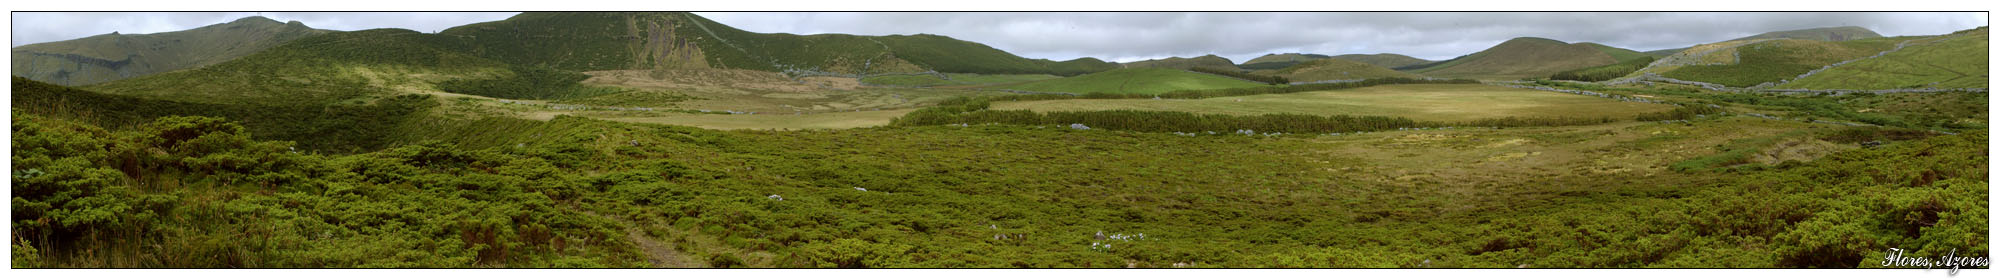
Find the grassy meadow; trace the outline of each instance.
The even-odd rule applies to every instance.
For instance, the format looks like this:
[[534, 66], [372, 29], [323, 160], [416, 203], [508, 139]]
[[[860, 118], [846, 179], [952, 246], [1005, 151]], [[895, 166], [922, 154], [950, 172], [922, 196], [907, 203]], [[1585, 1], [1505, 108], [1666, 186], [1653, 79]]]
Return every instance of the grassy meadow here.
[[1388, 85], [1351, 89], [1297, 93], [1194, 99], [1043, 100], [993, 103], [994, 110], [1080, 111], [1123, 110], [1174, 111], [1217, 114], [1250, 115], [1285, 113], [1316, 115], [1356, 115], [1405, 117], [1425, 121], [1464, 121], [1505, 117], [1603, 117], [1628, 118], [1642, 114], [1668, 111], [1672, 106], [1657, 104], [1622, 102], [1608, 99], [1552, 92], [1473, 84], [1467, 85]]
[[933, 75], [898, 75], [876, 76], [861, 79], [861, 82], [873, 85], [918, 87], [957, 86], [972, 86], [1019, 83], [1062, 78], [1058, 76], [1045, 74], [982, 74], [960, 73], [944, 73], [948, 79], [941, 79]]
[[1000, 89], [1007, 89], [1040, 92], [1053, 92], [1083, 94], [1094, 93], [1121, 94], [1157, 94], [1180, 90], [1195, 90], [1255, 87], [1267, 86], [1263, 84], [1215, 75], [1190, 72], [1176, 69], [1154, 68], [1131, 68], [1114, 70], [1058, 79], [1046, 80], [994, 87]]

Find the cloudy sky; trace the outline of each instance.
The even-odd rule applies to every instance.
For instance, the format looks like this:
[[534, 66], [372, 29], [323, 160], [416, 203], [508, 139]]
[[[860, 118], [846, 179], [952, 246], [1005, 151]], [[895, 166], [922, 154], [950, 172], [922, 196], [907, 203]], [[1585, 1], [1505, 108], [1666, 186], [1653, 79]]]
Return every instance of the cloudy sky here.
[[[1538, 13], [1154, 13], [915, 13], [787, 12], [769, 13], [705, 12], [697, 14], [749, 31], [804, 34], [833, 33], [872, 35], [929, 33], [982, 43], [1026, 57], [1064, 60], [1088, 56], [1120, 62], [1175, 56], [1221, 55], [1239, 63], [1266, 53], [1306, 52], [1324, 54], [1399, 53], [1437, 61], [1478, 51], [1514, 37], [1533, 36], [1572, 42], [1594, 42], [1641, 51], [1681, 47], [1736, 38], [1769, 31], [1853, 25], [1868, 28], [1886, 36], [1939, 34], [1988, 25], [1986, 13]], [[12, 13], [12, 46], [64, 40], [118, 31], [129, 34], [182, 30], [258, 14], [282, 21], [297, 20], [315, 28], [345, 30], [393, 27], [429, 32], [465, 24], [503, 19], [515, 13], [343, 13], [339, 12], [231, 13], [17, 13]]]

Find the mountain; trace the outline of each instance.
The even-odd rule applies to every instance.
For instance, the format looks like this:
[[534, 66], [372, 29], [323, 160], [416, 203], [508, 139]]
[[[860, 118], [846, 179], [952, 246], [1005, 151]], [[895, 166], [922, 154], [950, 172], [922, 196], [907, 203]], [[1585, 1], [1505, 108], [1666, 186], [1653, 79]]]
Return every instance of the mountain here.
[[1485, 50], [1446, 61], [1408, 66], [1397, 69], [1428, 76], [1454, 78], [1499, 79], [1514, 79], [1534, 77], [1543, 77], [1562, 71], [1616, 63], [1612, 55], [1589, 43], [1572, 44], [1544, 38], [1523, 37], [1509, 40]]
[[1265, 86], [1265, 84], [1216, 75], [1164, 68], [1143, 67], [1139, 68], [1120, 69], [1057, 79], [1044, 80], [1004, 86], [1003, 89], [1043, 92], [1057, 92], [1083, 94], [1096, 93], [1119, 94], [1156, 94], [1179, 90], [1190, 90], [1256, 87]]
[[1781, 85], [1776, 88], [1799, 89], [1861, 89], [1866, 90], [1908, 88], [1988, 88], [1989, 27], [1980, 27], [1940, 36], [1912, 40], [1902, 48], [1876, 57], [1862, 59], [1829, 68]]
[[1260, 70], [1269, 69], [1278, 69], [1291, 66], [1301, 62], [1327, 58], [1331, 56], [1316, 54], [1290, 53], [1284, 54], [1269, 54], [1252, 59], [1244, 62], [1237, 67], [1244, 69]]
[[1625, 77], [1632, 77], [1652, 73], [1675, 79], [1712, 83], [1735, 87], [1750, 87], [1768, 83], [1778, 84], [1831, 64], [1871, 56], [1892, 48], [1898, 43], [1911, 38], [1872, 38], [1835, 42], [1795, 39], [1757, 39], [1728, 41], [1695, 46], [1674, 55], [1663, 57]]
[[1111, 69], [1113, 65], [1095, 59], [1063, 62], [1027, 59], [981, 44], [935, 35], [862, 36], [843, 34], [800, 35], [779, 33], [755, 33], [728, 26], [691, 13], [677, 12], [529, 12], [499, 21], [472, 24], [450, 28], [438, 34], [464, 41], [456, 47], [475, 55], [513, 64], [546, 66], [575, 71], [686, 68], [720, 68], [771, 71], [799, 74], [824, 74], [847, 75], [886, 73], [911, 73], [928, 71], [994, 74], [1048, 74], [1071, 75]]
[[1305, 62], [1329, 58], [1334, 58], [1371, 64], [1385, 68], [1392, 68], [1432, 62], [1430, 61], [1402, 55], [1386, 53], [1378, 54], [1349, 54], [1333, 56], [1314, 54], [1288, 53], [1286, 54], [1268, 54], [1245, 62], [1238, 66], [1243, 69], [1256, 70], [1277, 70]]
[[1643, 52], [1643, 53], [1657, 57], [1664, 57], [1674, 55], [1690, 48], [1672, 48], [1670, 49], [1666, 49], [1647, 51]]
[[1282, 69], [1253, 71], [1252, 74], [1277, 76], [1284, 77], [1290, 81], [1299, 82], [1380, 78], [1418, 78], [1422, 76], [1393, 70], [1372, 64], [1336, 58], [1328, 58], [1299, 63]]
[[1585, 42], [1577, 44], [1588, 46], [1594, 48], [1611, 56], [1614, 60], [1621, 61], [1629, 61], [1635, 59], [1646, 57], [1658, 57], [1651, 54], [1632, 50], [1620, 48], [1594, 43]]
[[329, 32], [311, 28], [297, 21], [285, 23], [262, 17], [246, 17], [235, 21], [180, 31], [146, 34], [125, 34], [113, 33], [71, 40], [24, 45], [12, 49], [11, 75], [62, 85], [87, 85], [177, 70], [207, 66], [251, 54], [291, 41]]
[[761, 34], [734, 29], [688, 13], [524, 13], [504, 20], [454, 27], [433, 35], [395, 28], [331, 33], [296, 40], [235, 60], [206, 67], [95, 85], [85, 89], [110, 94], [136, 95], [187, 102], [280, 103], [361, 102], [400, 93], [439, 93], [450, 87], [452, 92], [493, 97], [536, 99], [569, 95], [581, 71], [645, 69], [719, 68], [788, 72], [797, 75], [846, 75], [923, 72], [1080, 74], [1113, 69], [1118, 65], [1088, 57], [1061, 62], [1022, 58], [984, 45], [933, 35], [885, 36]]
[[1843, 41], [1884, 37], [1873, 31], [1865, 28], [1854, 26], [1844, 26], [1840, 27], [1831, 27], [1768, 32], [1756, 35], [1734, 39], [1729, 41], [1764, 39], [1794, 39], [1824, 41]]
[[157, 74], [87, 86], [82, 89], [104, 93], [137, 96], [182, 102], [264, 104], [319, 104], [340, 102], [365, 103], [375, 98], [405, 93], [438, 92], [433, 85], [449, 80], [484, 77], [505, 77], [515, 75], [508, 64], [475, 56], [450, 48], [456, 41], [450, 38], [401, 29], [375, 29], [358, 31], [329, 33], [300, 39], [237, 59], [205, 67]]
[[1273, 62], [1300, 62], [1328, 58], [1331, 56], [1318, 54], [1290, 53], [1284, 54], [1269, 54], [1262, 56], [1243, 62], [1244, 64], [1268, 63]]
[[1233, 62], [1226, 58], [1214, 55], [1205, 55], [1200, 57], [1188, 58], [1172, 57], [1161, 59], [1156, 59], [1125, 63], [1121, 64], [1126, 68], [1156, 68], [1187, 69], [1198, 67], [1209, 67], [1222, 69], [1241, 70]]
[[1394, 68], [1427, 63], [1431, 63], [1432, 61], [1421, 59], [1399, 54], [1387, 53], [1382, 53], [1378, 54], [1349, 54], [1334, 56], [1331, 58], [1335, 58], [1366, 63], [1388, 68]]
[[[1725, 41], [1742, 41], [1762, 39], [1794, 39], [1824, 41], [1842, 41], [1877, 38], [1884, 37], [1871, 30], [1865, 28], [1853, 26], [1844, 26], [1842, 27], [1834, 27], [1781, 31], [1767, 32], [1756, 35], [1733, 39]], [[1673, 48], [1643, 52], [1656, 57], [1665, 57], [1675, 55], [1690, 48]]]

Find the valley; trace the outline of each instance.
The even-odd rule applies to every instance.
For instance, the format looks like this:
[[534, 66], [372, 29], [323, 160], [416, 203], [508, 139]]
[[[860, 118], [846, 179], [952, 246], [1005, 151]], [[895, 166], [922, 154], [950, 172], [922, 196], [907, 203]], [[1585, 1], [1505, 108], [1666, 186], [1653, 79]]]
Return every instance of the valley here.
[[1086, 57], [1061, 61], [1027, 58], [985, 44], [939, 35], [757, 34], [687, 12], [532, 12], [428, 33], [398, 29], [326, 31], [273, 41], [263, 32], [240, 40], [255, 51], [209, 51], [232, 59], [192, 60], [158, 73], [60, 78], [19, 62], [48, 48], [122, 37], [95, 37], [19, 47], [11, 88], [14, 268], [1873, 268], [1890, 246], [1925, 254], [1988, 254], [1988, 106], [1985, 27], [1934, 36], [1885, 37], [1859, 27], [1781, 31], [1699, 45], [1662, 55], [1595, 43], [1518, 36], [1452, 59], [1434, 61], [1398, 54], [1271, 54], [1238, 63], [1217, 55], [1114, 62]]

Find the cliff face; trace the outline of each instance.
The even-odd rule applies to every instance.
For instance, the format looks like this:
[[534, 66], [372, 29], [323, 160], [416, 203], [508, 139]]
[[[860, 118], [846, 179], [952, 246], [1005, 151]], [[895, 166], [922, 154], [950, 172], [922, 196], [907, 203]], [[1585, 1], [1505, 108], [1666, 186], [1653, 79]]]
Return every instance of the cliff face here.
[[71, 40], [27, 45], [12, 48], [11, 74], [45, 82], [69, 86], [93, 84], [158, 73], [205, 66], [244, 56], [296, 39], [328, 32], [310, 28], [299, 22], [282, 23], [264, 17], [250, 17], [231, 22], [182, 31], [129, 35], [114, 33]]

